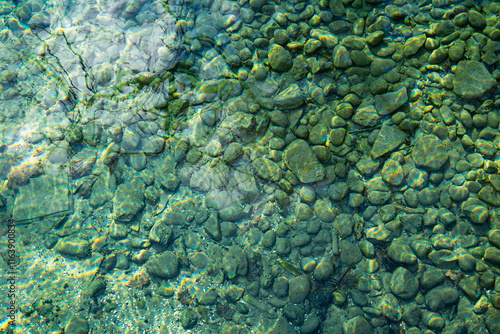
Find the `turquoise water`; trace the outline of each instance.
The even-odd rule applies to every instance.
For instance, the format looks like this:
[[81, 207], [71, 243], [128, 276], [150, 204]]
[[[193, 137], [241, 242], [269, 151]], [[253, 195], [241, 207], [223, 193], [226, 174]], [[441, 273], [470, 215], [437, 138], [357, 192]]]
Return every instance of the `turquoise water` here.
[[0, 203], [1, 333], [500, 333], [500, 176], [499, 172], [500, 124], [498, 89], [500, 39], [499, 2], [339, 0], [321, 1], [81, 1], [0, 1]]

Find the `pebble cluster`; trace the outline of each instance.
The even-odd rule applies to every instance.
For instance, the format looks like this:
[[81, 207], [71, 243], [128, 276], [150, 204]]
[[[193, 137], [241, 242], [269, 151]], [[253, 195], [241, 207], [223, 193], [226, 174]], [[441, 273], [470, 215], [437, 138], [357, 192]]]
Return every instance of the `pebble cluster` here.
[[[31, 1], [2, 7], [3, 41], [19, 51], [4, 53], [0, 79], [2, 102], [0, 117], [6, 129], [0, 139], [3, 153], [0, 164], [0, 216], [33, 223], [48, 214], [29, 200], [30, 192], [54, 189], [54, 169], [66, 169], [70, 191], [57, 191], [55, 203], [66, 209], [69, 192], [74, 203], [72, 212], [42, 220], [50, 228], [40, 237], [48, 252], [88, 265], [90, 274], [82, 288], [78, 314], [45, 322], [52, 331], [104, 333], [149, 330], [206, 333], [500, 333], [500, 92], [498, 88], [500, 40], [500, 3], [450, 0], [327, 0], [173, 1], [84, 3], [65, 10], [74, 16]], [[43, 303], [23, 309], [25, 320], [50, 314]], [[64, 296], [54, 302], [64, 309]], [[23, 53], [22, 49], [37, 50], [36, 55]], [[133, 311], [120, 307], [125, 299]]]

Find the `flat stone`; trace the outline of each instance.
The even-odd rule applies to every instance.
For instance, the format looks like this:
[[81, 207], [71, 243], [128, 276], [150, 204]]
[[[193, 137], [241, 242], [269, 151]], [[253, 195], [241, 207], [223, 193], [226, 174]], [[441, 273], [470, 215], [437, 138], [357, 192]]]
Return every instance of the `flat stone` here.
[[214, 58], [209, 58], [203, 66], [201, 71], [205, 80], [207, 80], [219, 78], [226, 74], [230, 72], [229, 67], [223, 56], [219, 56]]
[[397, 161], [390, 159], [388, 160], [387, 160], [382, 169], [382, 176], [384, 180], [385, 181], [390, 184], [394, 186], [397, 186], [401, 184], [404, 178], [404, 172], [402, 166]]
[[486, 68], [483, 63], [473, 60], [463, 60], [458, 63], [453, 83], [454, 87], [454, 92], [461, 97], [469, 99], [483, 99], [486, 93], [496, 86], [497, 82], [491, 74]]
[[206, 234], [214, 240], [219, 242], [222, 238], [221, 225], [217, 215], [213, 213], [204, 223], [204, 230]]
[[404, 54], [406, 57], [411, 56], [417, 53], [419, 49], [423, 46], [426, 40], [426, 36], [425, 34], [421, 34], [421, 35], [414, 37], [410, 38], [405, 42], [404, 47]]
[[443, 272], [444, 271], [434, 267], [429, 267], [431, 268], [426, 269], [420, 278], [420, 285], [425, 289], [429, 290], [437, 286], [443, 282], [445, 281], [446, 277]]
[[326, 48], [333, 49], [338, 43], [338, 37], [330, 33], [330, 32], [318, 29], [314, 29], [310, 31], [310, 36], [319, 40]]
[[493, 174], [489, 176], [490, 184], [491, 184], [495, 190], [500, 192], [500, 174]]
[[[442, 331], [446, 324], [444, 319], [439, 313], [435, 312], [424, 311], [422, 314], [421, 320], [422, 324], [431, 330], [438, 332]], [[453, 328], [454, 323], [453, 322], [446, 328]]]
[[173, 234], [173, 229], [168, 226], [167, 225], [164, 220], [158, 220], [150, 231], [149, 234], [149, 240], [158, 243], [162, 245], [167, 246]]
[[345, 266], [349, 266], [362, 260], [362, 254], [357, 244], [352, 243], [345, 239], [340, 241], [340, 259]]
[[145, 186], [144, 182], [137, 179], [133, 179], [130, 183], [122, 184], [117, 188], [113, 202], [113, 218], [117, 220], [127, 222], [131, 221], [134, 216], [144, 207], [144, 196]]
[[384, 225], [374, 227], [370, 228], [366, 231], [366, 239], [375, 243], [386, 243], [391, 241], [393, 236], [392, 232], [386, 229]]
[[465, 53], [465, 50], [464, 43], [455, 43], [449, 48], [448, 53], [449, 59], [455, 62], [456, 62], [460, 61]]
[[310, 292], [311, 286], [309, 279], [305, 276], [299, 276], [290, 280], [289, 287], [289, 299], [291, 303], [302, 303], [308, 296]]
[[384, 31], [379, 31], [381, 30], [368, 34], [368, 35], [366, 39], [368, 44], [373, 47], [381, 43], [382, 42], [385, 35]]
[[316, 215], [321, 221], [326, 222], [332, 222], [335, 218], [335, 214], [332, 209], [332, 205], [330, 201], [328, 200], [318, 200], [314, 206], [314, 211]]
[[165, 140], [159, 136], [153, 135], [154, 136], [150, 136], [147, 138], [143, 139], [142, 144], [142, 149], [141, 147], [142, 152], [146, 154], [147, 155], [154, 155], [158, 154], [162, 152], [165, 146]]
[[152, 257], [146, 262], [145, 267], [149, 275], [168, 279], [176, 277], [179, 272], [179, 263], [177, 258], [175, 254], [170, 251], [166, 251], [160, 255]]
[[235, 222], [243, 218], [244, 214], [243, 209], [240, 205], [229, 205], [231, 206], [226, 207], [219, 211], [219, 215], [222, 220], [226, 221]]
[[291, 326], [285, 316], [282, 315], [267, 332], [269, 334], [296, 334], [299, 332]]
[[32, 16], [28, 23], [29, 26], [34, 30], [46, 28], [50, 26], [51, 22], [51, 20], [47, 12], [48, 11], [41, 11]]
[[420, 204], [424, 206], [433, 206], [437, 203], [439, 202], [439, 196], [440, 194], [438, 189], [428, 187], [421, 190], [418, 194], [418, 199]]
[[500, 206], [500, 196], [498, 192], [494, 189], [494, 187], [488, 185], [486, 186], [485, 186], [479, 191], [478, 196], [481, 200], [493, 206], [498, 207]]
[[206, 102], [210, 102], [214, 100], [218, 93], [218, 86], [219, 84], [217, 80], [204, 80], [199, 82], [195, 88], [194, 92], [194, 96], [195, 104], [200, 104]]
[[333, 226], [338, 233], [338, 234], [341, 238], [345, 238], [352, 234], [353, 226], [354, 226], [354, 222], [351, 215], [341, 213], [335, 219]]
[[188, 330], [193, 329], [191, 328], [195, 327], [198, 322], [199, 317], [197, 312], [189, 308], [182, 311], [181, 316], [180, 322], [183, 328], [183, 329]]
[[375, 106], [380, 116], [381, 115], [387, 115], [392, 113], [402, 106], [408, 101], [408, 97], [406, 87], [402, 87], [402, 88], [396, 91], [384, 94], [380, 94], [375, 96]]
[[468, 20], [471, 26], [478, 29], [483, 29], [486, 25], [486, 20], [484, 16], [480, 13], [474, 10], [472, 10], [468, 12], [469, 18], [468, 16]]
[[401, 216], [401, 221], [403, 225], [404, 230], [413, 234], [415, 234], [421, 229], [422, 221], [422, 216], [418, 214], [406, 214]]
[[390, 18], [397, 21], [400, 20], [404, 19], [408, 14], [407, 10], [403, 7], [398, 6], [394, 5], [387, 5], [385, 8], [385, 14]]
[[281, 72], [285, 72], [289, 70], [293, 65], [293, 61], [291, 56], [289, 52], [280, 45], [275, 44], [270, 47], [269, 54], [269, 63], [272, 68], [276, 71]]
[[206, 192], [212, 189], [222, 187], [227, 184], [230, 177], [228, 166], [224, 163], [219, 163], [214, 166], [210, 163], [206, 163], [208, 164], [203, 165], [199, 170], [195, 172], [189, 180], [190, 187], [198, 191], [202, 192]]
[[[500, 331], [500, 310], [496, 309], [497, 310], [491, 310], [491, 312], [487, 312], [485, 316], [485, 322], [488, 329], [490, 333], [499, 333]], [[496, 300], [498, 300], [498, 294], [495, 294]]]
[[345, 36], [342, 40], [342, 45], [343, 45], [350, 49], [357, 50], [359, 51], [364, 49], [366, 43], [364, 39], [353, 35]]
[[396, 240], [392, 242], [388, 249], [387, 254], [391, 259], [398, 263], [410, 265], [416, 264], [418, 260], [416, 256], [410, 247], [405, 241], [401, 240]]
[[454, 123], [455, 121], [455, 117], [450, 107], [446, 105], [443, 105], [439, 110], [444, 122], [446, 125], [450, 125]]
[[390, 281], [391, 287], [392, 292], [397, 296], [403, 299], [407, 300], [415, 297], [419, 290], [418, 281], [416, 277], [409, 271], [403, 267], [398, 267], [394, 272]]
[[482, 288], [480, 285], [478, 276], [469, 276], [462, 279], [461, 279], [458, 285], [459, 287], [465, 294], [469, 299], [473, 301], [477, 301], [481, 295], [482, 293]]
[[310, 183], [317, 182], [323, 179], [325, 174], [324, 168], [317, 158], [310, 146], [303, 139], [297, 139], [290, 144], [285, 151], [284, 159], [287, 166], [299, 179], [302, 183]]
[[280, 167], [274, 162], [269, 159], [263, 158], [257, 158], [253, 163], [256, 170], [256, 174], [261, 178], [273, 182], [277, 182], [281, 179], [282, 175], [282, 171]]
[[299, 203], [296, 208], [296, 215], [298, 220], [303, 221], [307, 221], [313, 217], [314, 213], [310, 207], [310, 206], [305, 203]]
[[243, 155], [243, 150], [241, 144], [237, 142], [233, 142], [228, 145], [228, 146], [224, 152], [223, 159], [224, 162], [229, 163], [233, 162], [239, 158]]
[[488, 247], [485, 251], [484, 259], [488, 262], [498, 266], [500, 265], [500, 249], [499, 249], [495, 247]]
[[330, 143], [336, 146], [341, 146], [345, 138], [346, 133], [347, 133], [346, 129], [342, 128], [335, 128], [330, 131], [330, 138], [329, 136]]
[[428, 62], [431, 64], [438, 64], [442, 62], [447, 59], [448, 55], [446, 51], [445, 50], [440, 48], [433, 51], [429, 57]]
[[232, 79], [224, 79], [219, 81], [218, 88], [219, 96], [221, 100], [226, 101], [230, 98], [236, 97], [242, 94], [242, 89], [243, 89], [241, 84], [238, 80]]
[[367, 198], [369, 202], [375, 205], [382, 205], [391, 198], [391, 194], [389, 189], [381, 177], [375, 177], [366, 182], [366, 190]]
[[317, 123], [310, 131], [309, 136], [309, 140], [310, 144], [315, 145], [320, 145], [325, 143], [328, 132], [328, 128], [322, 123]]
[[231, 279], [239, 275], [243, 276], [247, 274], [248, 266], [248, 260], [245, 251], [241, 247], [235, 246], [231, 246], [227, 251], [224, 256], [222, 262], [223, 267], [226, 274], [229, 279]]
[[251, 0], [249, 3], [251, 8], [257, 9], [261, 7], [267, 3], [267, 1], [265, 0]]
[[374, 160], [368, 156], [362, 158], [356, 163], [356, 167], [361, 174], [366, 177], [366, 176], [370, 176], [374, 174], [378, 170], [380, 166], [380, 162], [376, 160]]
[[300, 88], [297, 84], [292, 84], [286, 89], [279, 93], [274, 99], [275, 104], [282, 109], [294, 109], [299, 107], [304, 104], [305, 100], [302, 92]]
[[342, 16], [346, 14], [346, 11], [344, 6], [343, 1], [339, 0], [331, 0], [327, 3], [329, 3], [329, 7], [331, 11], [334, 16]]
[[256, 121], [254, 116], [248, 113], [237, 111], [232, 115], [228, 116], [222, 123], [220, 126], [222, 128], [226, 128], [230, 130], [235, 138], [239, 141], [247, 142], [252, 141], [253, 137], [253, 131], [256, 125]]
[[431, 251], [428, 256], [432, 263], [437, 267], [443, 269], [451, 269], [455, 268], [458, 262], [458, 258], [456, 254], [453, 252], [449, 250], [441, 249], [442, 250], [435, 251]]
[[[235, 184], [234, 188], [241, 196], [243, 201], [248, 202], [252, 202], [260, 193], [256, 180], [253, 174], [251, 174], [243, 170], [236, 169], [233, 173], [229, 184]], [[281, 169], [278, 173], [281, 173]]]
[[333, 53], [333, 62], [335, 67], [343, 69], [350, 67], [352, 64], [352, 60], [348, 51], [343, 45], [338, 45], [334, 48]]
[[397, 298], [391, 293], [387, 293], [376, 300], [374, 305], [384, 316], [392, 321], [400, 321], [402, 313], [401, 307]]
[[417, 139], [413, 150], [412, 155], [416, 165], [426, 168], [432, 171], [439, 171], [444, 164], [448, 161], [448, 150], [446, 147], [438, 137], [434, 135], [423, 135]]
[[88, 322], [84, 317], [77, 315], [79, 316], [75, 316], [71, 317], [65, 327], [64, 332], [67, 333], [81, 334], [85, 334], [89, 333], [89, 329], [90, 327]]
[[384, 74], [389, 72], [393, 69], [395, 68], [396, 64], [392, 59], [385, 59], [375, 58], [370, 64], [370, 72], [372, 75], [376, 77]]
[[344, 326], [344, 329], [346, 333], [371, 333], [373, 332], [373, 328], [371, 324], [362, 316], [357, 316], [353, 318], [348, 320], [347, 320]]
[[426, 304], [428, 308], [432, 311], [439, 311], [443, 309], [448, 306], [455, 304], [459, 300], [459, 295], [457, 290], [450, 287], [444, 286], [439, 286], [429, 291], [426, 295]]
[[214, 288], [209, 289], [209, 290], [202, 294], [203, 295], [199, 298], [198, 303], [205, 306], [212, 305], [216, 303], [219, 296], [219, 295], [218, 291]]
[[491, 244], [492, 244], [498, 248], [500, 248], [500, 229], [492, 229], [488, 234], [488, 238]]
[[314, 269], [313, 274], [314, 278], [315, 278], [320, 281], [327, 279], [332, 275], [334, 270], [335, 264], [335, 258], [332, 252], [324, 255], [320, 262], [318, 263]]
[[98, 278], [97, 279], [89, 283], [82, 292], [83, 295], [87, 296], [94, 297], [94, 298], [104, 293], [106, 289], [106, 283], [104, 279]]
[[290, 69], [290, 73], [294, 79], [298, 81], [301, 80], [306, 77], [309, 72], [309, 66], [306, 59], [303, 55], [299, 55], [293, 59], [293, 66], [291, 70]]
[[146, 155], [142, 152], [138, 152], [140, 153], [132, 154], [129, 156], [129, 160], [130, 164], [136, 171], [140, 171], [143, 170], [146, 166], [147, 160]]
[[375, 126], [379, 123], [380, 117], [376, 109], [373, 105], [369, 104], [370, 105], [361, 106], [357, 109], [356, 113], [352, 119], [354, 122], [362, 126], [367, 127], [371, 127]]
[[13, 219], [18, 223], [26, 222], [27, 223], [34, 219], [39, 218], [58, 213], [69, 213], [71, 210], [69, 188], [67, 175], [62, 174], [60, 177], [53, 177], [49, 175], [42, 175], [38, 177], [30, 178], [28, 183], [20, 186], [19, 191], [15, 199], [13, 213]]
[[457, 27], [450, 21], [452, 20], [444, 20], [432, 25], [431, 33], [434, 35], [439, 36], [446, 36], [450, 34], [451, 34], [457, 30]]
[[141, 138], [138, 134], [131, 131], [127, 129], [124, 130], [122, 139], [121, 144], [122, 149], [127, 153], [135, 153], [140, 152], [139, 145]]
[[459, 202], [465, 201], [469, 197], [470, 193], [466, 186], [456, 186], [452, 185], [448, 190], [448, 192], [452, 200]]
[[402, 131], [396, 126], [392, 125], [388, 122], [385, 122], [382, 127], [378, 134], [374, 144], [370, 153], [373, 158], [378, 158], [387, 154], [393, 151], [399, 147], [404, 142], [406, 138], [406, 134]]
[[114, 239], [124, 239], [128, 234], [128, 230], [126, 226], [117, 222], [113, 221], [108, 228], [110, 237]]
[[489, 218], [489, 213], [488, 209], [483, 202], [478, 199], [474, 198], [470, 198], [463, 204], [462, 209], [468, 218], [475, 224], [483, 224], [487, 222]]
[[90, 245], [88, 241], [80, 239], [64, 238], [57, 243], [56, 249], [60, 254], [72, 257], [83, 258], [90, 256]]

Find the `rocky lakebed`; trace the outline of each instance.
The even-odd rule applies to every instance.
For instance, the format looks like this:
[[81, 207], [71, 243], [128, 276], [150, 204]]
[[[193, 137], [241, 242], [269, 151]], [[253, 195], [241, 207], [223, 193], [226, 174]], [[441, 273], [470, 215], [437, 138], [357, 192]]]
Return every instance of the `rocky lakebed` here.
[[[3, 292], [7, 287], [9, 221], [15, 223], [16, 271], [16, 326], [11, 326], [2, 312], [0, 327], [4, 333], [176, 333], [361, 334], [500, 333], [500, 3], [496, 1], [446, 0], [248, 0], [138, 0], [62, 1], [0, 1], [0, 263]], [[10, 301], [2, 291], [0, 303], [5, 310]]]

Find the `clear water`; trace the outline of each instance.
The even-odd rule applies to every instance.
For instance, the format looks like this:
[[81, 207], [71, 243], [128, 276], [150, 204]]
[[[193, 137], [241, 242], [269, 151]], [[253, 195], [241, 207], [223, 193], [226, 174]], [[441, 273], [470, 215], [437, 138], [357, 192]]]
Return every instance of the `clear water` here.
[[499, 333], [500, 319], [500, 246], [498, 152], [499, 147], [498, 77], [498, 3], [462, 1], [185, 1], [0, 1], [0, 173], [1, 333]]

